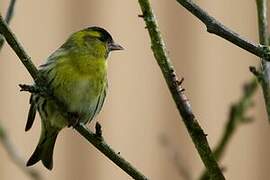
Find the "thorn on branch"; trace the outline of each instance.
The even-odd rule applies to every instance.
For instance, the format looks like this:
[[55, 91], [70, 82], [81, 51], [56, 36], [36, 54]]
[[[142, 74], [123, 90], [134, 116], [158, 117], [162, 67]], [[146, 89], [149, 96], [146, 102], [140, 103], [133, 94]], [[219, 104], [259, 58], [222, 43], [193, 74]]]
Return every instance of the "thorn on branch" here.
[[[48, 98], [56, 98], [53, 95], [52, 90], [51, 92], [49, 88], [45, 88], [48, 86], [31, 85], [23, 84], [19, 84], [20, 89], [21, 87], [20, 91], [24, 91], [29, 92], [33, 94], [37, 94], [43, 97]], [[59, 104], [63, 105], [62, 103], [57, 101]]]
[[186, 90], [183, 88], [181, 88], [180, 91], [182, 93]]
[[23, 92], [21, 91], [29, 92], [34, 94], [38, 94], [43, 97], [48, 97], [53, 96], [49, 93], [51, 92], [47, 92], [46, 89], [42, 88], [38, 86], [30, 85], [23, 84], [19, 84], [20, 89], [21, 87], [20, 91]]
[[183, 76], [179, 82], [178, 80], [178, 84], [179, 86], [182, 85], [182, 84], [184, 80]]
[[261, 76], [261, 72], [260, 72], [255, 68], [257, 67], [251, 66], [249, 68], [250, 72], [254, 75], [259, 79], [260, 79], [262, 75]]
[[215, 34], [215, 32], [216, 32], [218, 27], [217, 22], [212, 19], [211, 18], [211, 22], [209, 19], [209, 24], [206, 25], [207, 31], [207, 32]]
[[20, 89], [21, 87], [20, 91], [26, 91], [32, 93], [40, 93], [38, 92], [37, 92], [37, 88], [33, 87], [35, 86], [23, 84], [19, 84]]
[[98, 136], [96, 137], [102, 138], [102, 127], [100, 123], [98, 122], [96, 122], [95, 129], [95, 134]]
[[176, 87], [177, 87], [177, 91], [180, 93], [184, 92], [186, 90], [180, 86], [182, 85], [182, 84], [184, 80], [183, 76], [180, 81], [179, 81], [177, 76], [174, 70], [170, 70], [172, 78], [173, 85]]
[[[262, 71], [259, 71], [255, 68], [257, 67], [251, 66], [250, 65], [249, 69], [252, 74], [256, 77], [259, 83], [261, 83], [263, 81], [264, 75]], [[249, 88], [252, 89], [252, 87]], [[255, 86], [257, 85], [252, 85]]]
[[249, 68], [250, 72], [252, 72], [255, 76], [259, 75], [259, 73], [256, 68], [257, 67], [251, 66]]

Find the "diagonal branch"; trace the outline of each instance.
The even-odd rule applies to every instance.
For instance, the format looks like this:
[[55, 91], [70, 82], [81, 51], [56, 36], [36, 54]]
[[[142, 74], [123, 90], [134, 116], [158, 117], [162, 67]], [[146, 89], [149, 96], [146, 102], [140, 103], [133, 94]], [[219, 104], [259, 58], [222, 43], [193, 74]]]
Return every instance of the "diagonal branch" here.
[[209, 33], [212, 33], [223, 38], [253, 54], [259, 57], [263, 58], [267, 61], [270, 61], [270, 53], [269, 49], [265, 46], [255, 44], [247, 40], [231, 30], [222, 24], [210, 15], [191, 0], [177, 0], [177, 2], [187, 9], [190, 12], [199, 19], [205, 24]]
[[216, 161], [208, 143], [206, 136], [199, 124], [194, 115], [190, 104], [187, 98], [184, 93], [181, 85], [181, 81], [179, 81], [172, 64], [169, 58], [163, 41], [152, 9], [151, 8], [149, 0], [138, 0], [143, 14], [139, 17], [143, 17], [151, 40], [151, 44], [152, 50], [156, 60], [159, 65], [168, 86], [175, 103], [189, 134], [192, 139], [195, 146], [210, 176], [214, 180], [223, 180], [225, 179]]
[[[267, 10], [267, 0], [256, 0], [257, 7], [258, 21], [259, 35], [260, 43], [267, 46], [269, 45], [269, 38], [268, 29]], [[262, 58], [261, 67], [260, 77], [261, 81], [259, 81], [262, 87], [266, 109], [268, 117], [269, 123], [270, 121], [270, 64], [267, 60], [267, 59]]]
[[146, 177], [141, 173], [127, 161], [122, 157], [121, 158], [120, 153], [116, 153], [101, 137], [97, 134], [92, 133], [85, 125], [81, 124], [79, 126], [78, 124], [75, 128], [79, 133], [99, 150], [112, 161], [123, 170], [132, 177], [137, 180], [147, 180], [148, 178]]
[[23, 159], [18, 152], [17, 149], [13, 143], [12, 143], [3, 126], [0, 123], [0, 141], [9, 155], [9, 156], [14, 163], [16, 165], [24, 172], [33, 179], [35, 180], [39, 180], [42, 179], [39, 173], [36, 169], [32, 169], [26, 168], [25, 164]]
[[[237, 129], [240, 125], [248, 123], [251, 119], [245, 116], [248, 109], [252, 106], [252, 100], [251, 100], [255, 93], [258, 87], [258, 83], [256, 79], [252, 79], [250, 82], [245, 85], [244, 86], [243, 90], [243, 94], [239, 101], [235, 103], [231, 106], [230, 112], [224, 131], [218, 144], [214, 150], [214, 154], [217, 161], [219, 161], [223, 155], [232, 137], [235, 133]], [[209, 176], [207, 172], [206, 171], [200, 176], [199, 180], [208, 180]]]
[[[36, 169], [29, 169], [25, 167], [24, 160], [21, 156], [17, 150], [17, 148], [11, 141], [5, 129], [2, 124], [1, 122], [0, 124], [0, 141], [7, 152], [9, 156], [14, 163], [16, 165], [27, 175], [31, 177], [31, 178], [35, 180], [39, 180], [42, 179], [39, 173]], [[7, 24], [9, 24], [13, 16], [16, 0], [11, 0], [6, 14], [5, 20]], [[0, 33], [0, 50], [1, 50], [3, 46], [5, 41], [3, 36]]]
[[[106, 143], [102, 138], [93, 133], [85, 126], [81, 124], [77, 124], [74, 128], [84, 137], [92, 144], [98, 149], [106, 156], [118, 166], [128, 174], [135, 179], [142, 180], [146, 180], [147, 178], [140, 172], [122, 157], [111, 148]], [[4, 21], [0, 15], [0, 32], [5, 38], [8, 43], [15, 52], [30, 74], [35, 81], [37, 85], [43, 87], [40, 89], [42, 89], [47, 92], [48, 97], [52, 98], [56, 101], [54, 102], [58, 105], [61, 104], [55, 97], [51, 97], [51, 94], [48, 89], [45, 88], [46, 81], [43, 77], [39, 77], [37, 68], [35, 67], [30, 58], [26, 53], [20, 43], [16, 40], [15, 36], [11, 31], [8, 26]], [[63, 114], [64, 116], [68, 118], [68, 113], [66, 113], [59, 105], [59, 108]]]
[[168, 154], [171, 161], [171, 162], [177, 170], [178, 173], [183, 180], [190, 180], [194, 179], [192, 177], [193, 173], [191, 172], [189, 167], [185, 161], [183, 160], [182, 155], [182, 153], [181, 155], [170, 141], [168, 137], [164, 134], [161, 134], [159, 138], [160, 145], [164, 147], [169, 152], [165, 153]]
[[3, 19], [1, 15], [0, 16], [0, 34], [2, 34], [5, 38], [7, 42], [12, 48], [15, 52], [16, 54], [27, 69], [30, 74], [34, 80], [36, 80], [38, 76], [38, 71], [34, 64], [32, 63], [31, 59], [26, 53], [21, 44], [14, 38], [16, 36], [11, 31], [8, 26], [6, 22]]

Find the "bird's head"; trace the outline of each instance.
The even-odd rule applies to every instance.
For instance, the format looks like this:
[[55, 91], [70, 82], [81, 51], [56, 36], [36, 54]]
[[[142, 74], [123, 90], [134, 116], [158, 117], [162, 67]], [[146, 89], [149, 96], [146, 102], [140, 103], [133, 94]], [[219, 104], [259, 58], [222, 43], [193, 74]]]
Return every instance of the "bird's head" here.
[[95, 27], [89, 27], [74, 33], [68, 41], [72, 41], [73, 46], [75, 41], [77, 43], [75, 44], [81, 48], [85, 49], [90, 53], [95, 56], [105, 56], [105, 59], [111, 51], [119, 50], [123, 50], [123, 47], [116, 43], [114, 41], [112, 37], [109, 33], [109, 32], [104, 29], [103, 28], [94, 26]]

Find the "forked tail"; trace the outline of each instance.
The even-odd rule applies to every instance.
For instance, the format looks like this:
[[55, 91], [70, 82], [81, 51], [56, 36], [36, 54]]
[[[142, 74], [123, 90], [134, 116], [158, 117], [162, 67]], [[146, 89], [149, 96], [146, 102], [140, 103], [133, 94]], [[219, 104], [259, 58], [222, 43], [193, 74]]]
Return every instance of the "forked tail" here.
[[43, 130], [38, 144], [35, 150], [28, 161], [26, 165], [29, 166], [31, 166], [35, 164], [39, 161], [41, 160], [43, 164], [47, 169], [51, 170], [53, 167], [53, 154], [55, 142], [59, 131], [55, 129], [50, 129], [48, 130]]

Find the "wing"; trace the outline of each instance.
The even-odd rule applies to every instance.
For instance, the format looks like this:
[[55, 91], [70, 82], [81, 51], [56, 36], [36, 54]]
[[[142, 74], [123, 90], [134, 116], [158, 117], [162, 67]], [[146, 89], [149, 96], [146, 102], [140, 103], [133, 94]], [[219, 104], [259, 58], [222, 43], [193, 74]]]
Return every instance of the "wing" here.
[[107, 91], [108, 85], [107, 82], [100, 96], [99, 97], [98, 102], [96, 108], [96, 110], [94, 114], [96, 114], [93, 116], [96, 116], [101, 110], [105, 101], [105, 100], [107, 93]]
[[35, 119], [36, 113], [36, 109], [37, 111], [35, 104], [33, 100], [33, 95], [31, 95], [30, 100], [30, 107], [28, 115], [27, 122], [25, 127], [25, 131], [29, 131], [27, 130], [31, 129], [32, 126]]
[[[63, 57], [67, 56], [67, 51], [63, 48], [59, 48], [50, 56], [48, 57], [46, 62], [39, 67], [39, 72], [48, 78], [48, 87], [54, 80], [55, 74], [52, 70], [54, 67], [57, 61], [61, 59], [61, 57]], [[31, 95], [30, 100], [30, 107], [28, 115], [27, 122], [25, 127], [25, 131], [28, 131], [32, 126], [34, 122], [36, 114], [37, 109], [37, 105], [36, 104], [38, 100], [39, 97], [37, 96]]]
[[88, 119], [87, 124], [89, 121], [90, 123], [92, 119], [93, 120], [94, 117], [99, 113], [102, 108], [106, 97], [108, 85], [107, 81], [102, 92], [98, 98], [94, 112], [92, 116]]
[[47, 58], [45, 63], [39, 66], [40, 71], [41, 70], [50, 68], [54, 67], [55, 63], [58, 63], [56, 62], [62, 58], [60, 57], [64, 57], [68, 56], [68, 52], [70, 52], [66, 49], [62, 48], [59, 48], [54, 52]]

